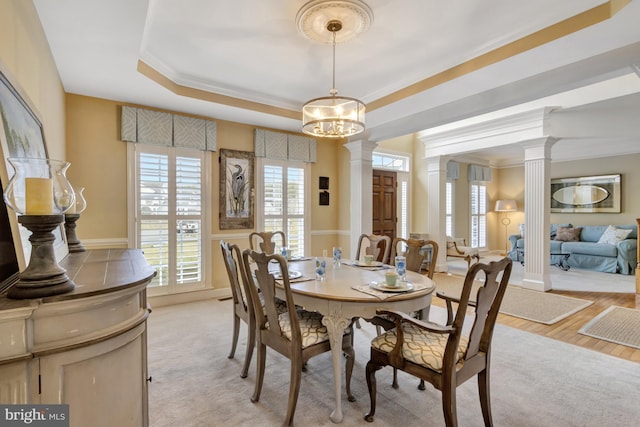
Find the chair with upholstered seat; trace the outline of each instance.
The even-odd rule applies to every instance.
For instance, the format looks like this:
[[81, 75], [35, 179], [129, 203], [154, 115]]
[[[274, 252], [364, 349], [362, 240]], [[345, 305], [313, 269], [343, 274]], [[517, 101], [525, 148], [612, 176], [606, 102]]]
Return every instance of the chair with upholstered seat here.
[[[438, 252], [438, 244], [434, 241], [430, 240], [395, 238], [393, 242], [390, 263], [395, 266], [395, 256], [405, 256], [406, 260], [406, 269], [420, 273], [426, 267], [426, 273], [429, 278], [433, 280]], [[382, 329], [388, 330], [394, 327], [394, 320], [388, 316], [383, 315], [379, 315], [370, 320], [376, 326], [378, 335], [382, 334]], [[392, 387], [398, 389], [397, 371], [394, 367]], [[422, 311], [417, 311], [410, 314], [417, 319], [422, 319]], [[421, 391], [425, 389], [424, 381], [421, 380], [418, 387]]]
[[282, 247], [286, 247], [287, 245], [286, 234], [282, 231], [278, 231], [270, 232], [264, 231], [262, 232], [252, 232], [249, 236], [249, 244], [251, 250], [259, 250], [264, 253], [269, 254], [275, 253], [276, 242]]
[[418, 239], [406, 239], [398, 237], [393, 240], [391, 247], [390, 265], [395, 265], [395, 256], [404, 256], [406, 259], [406, 270], [422, 273], [424, 269], [431, 280], [435, 272], [435, 268], [438, 252], [438, 245], [435, 241]]
[[478, 248], [467, 246], [464, 238], [455, 238], [447, 235], [447, 253], [446, 253], [448, 257], [455, 257], [464, 258], [467, 262], [469, 267], [471, 264], [473, 259], [477, 260], [474, 262], [479, 262], [480, 258]]
[[[366, 255], [372, 255], [374, 260], [387, 264], [388, 263], [391, 250], [391, 238], [385, 235], [363, 234], [359, 236], [355, 259], [360, 260], [361, 252], [363, 257]], [[365, 245], [363, 251], [363, 245]]]
[[250, 295], [246, 288], [246, 277], [243, 270], [242, 257], [241, 251], [237, 245], [221, 241], [220, 243], [223, 258], [229, 279], [232, 294], [233, 306], [233, 327], [232, 346], [228, 358], [233, 359], [235, 352], [238, 340], [240, 324], [241, 319], [247, 324], [248, 330], [245, 359], [241, 374], [241, 378], [246, 378], [255, 345], [255, 340], [256, 322]]
[[[322, 314], [306, 311], [295, 306], [291, 289], [287, 264], [283, 257], [277, 254], [272, 255], [246, 250], [243, 253], [243, 261], [247, 277], [255, 276], [257, 285], [262, 295], [263, 307], [259, 302], [258, 288], [253, 289], [251, 293], [256, 321], [258, 350], [257, 355], [257, 368], [255, 388], [251, 401], [256, 403], [260, 397], [264, 377], [267, 346], [291, 360], [291, 368], [288, 407], [284, 425], [292, 425], [300, 388], [303, 365], [312, 357], [331, 350], [327, 329], [322, 323]], [[349, 387], [354, 364], [353, 335], [352, 327], [350, 325], [343, 335], [342, 348], [347, 358], [345, 379], [347, 395], [350, 401], [354, 400]], [[276, 286], [282, 287], [287, 307], [287, 312], [279, 314], [276, 304]], [[278, 271], [280, 274], [277, 286], [274, 275]], [[251, 259], [255, 262], [255, 271], [251, 271]], [[270, 269], [270, 265], [278, 268]]]
[[[492, 426], [490, 402], [490, 363], [492, 335], [499, 310], [512, 271], [512, 261], [508, 258], [487, 264], [477, 263], [470, 267], [466, 275], [460, 297], [436, 293], [447, 302], [447, 325], [417, 320], [403, 313], [380, 309], [379, 314], [384, 314], [394, 319], [395, 327], [372, 340], [370, 359], [366, 367], [366, 376], [370, 397], [371, 408], [364, 419], [372, 423], [376, 408], [376, 387], [375, 372], [385, 366], [391, 366], [429, 382], [442, 393], [442, 403], [445, 422], [448, 427], [457, 427], [456, 388], [477, 374], [481, 408], [485, 426]], [[475, 307], [471, 329], [468, 335], [463, 335], [463, 328], [468, 306]], [[484, 280], [475, 295], [471, 295], [475, 279], [484, 273]], [[453, 302], [458, 306], [454, 317]]]

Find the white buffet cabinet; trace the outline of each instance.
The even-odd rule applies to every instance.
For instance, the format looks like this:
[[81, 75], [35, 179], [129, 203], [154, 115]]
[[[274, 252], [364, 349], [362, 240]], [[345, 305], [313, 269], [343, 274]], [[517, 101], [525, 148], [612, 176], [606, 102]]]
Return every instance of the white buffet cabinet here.
[[146, 299], [146, 287], [155, 275], [155, 271], [146, 261], [141, 251], [133, 249], [105, 249], [70, 254], [60, 263], [77, 287], [67, 294], [28, 300], [12, 300], [0, 295], [0, 404], [69, 404], [70, 426], [79, 427], [148, 426], [147, 386], [146, 321], [150, 311]]

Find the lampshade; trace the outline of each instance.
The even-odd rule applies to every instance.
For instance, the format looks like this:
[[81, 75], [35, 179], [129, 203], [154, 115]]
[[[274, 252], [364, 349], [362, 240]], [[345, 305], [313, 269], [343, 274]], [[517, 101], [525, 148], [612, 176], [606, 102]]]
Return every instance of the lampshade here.
[[307, 134], [318, 137], [348, 137], [364, 131], [365, 127], [365, 105], [358, 99], [338, 96], [336, 91], [336, 94], [328, 97], [323, 97], [310, 100], [303, 107], [303, 124], [302, 131]]
[[513, 212], [517, 210], [517, 205], [515, 200], [511, 199], [505, 199], [501, 200], [497, 200], [496, 202], [495, 209], [496, 212]]
[[[358, 134], [365, 130], [365, 114], [366, 106], [362, 101], [350, 97], [338, 96], [335, 81], [335, 55], [336, 39], [342, 42], [354, 37], [367, 29], [374, 18], [370, 8], [363, 2], [359, 0], [339, 1], [327, 0], [309, 1], [300, 10], [296, 18], [298, 30], [311, 40], [322, 41], [331, 40], [333, 51], [333, 86], [329, 92], [330, 96], [312, 99], [304, 104], [302, 110], [302, 132], [317, 137], [343, 138]], [[341, 36], [336, 35], [341, 31]]]

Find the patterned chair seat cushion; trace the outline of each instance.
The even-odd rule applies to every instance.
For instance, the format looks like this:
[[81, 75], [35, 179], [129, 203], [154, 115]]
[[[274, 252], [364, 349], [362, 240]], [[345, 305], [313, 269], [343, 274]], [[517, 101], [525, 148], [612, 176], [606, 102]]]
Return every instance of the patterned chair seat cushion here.
[[[328, 340], [329, 338], [326, 327], [322, 323], [323, 314], [304, 310], [297, 310], [302, 339], [302, 349]], [[292, 339], [291, 330], [291, 326], [288, 311], [279, 315], [279, 322], [282, 336], [290, 340]], [[347, 328], [343, 331], [345, 335], [351, 332], [351, 328]]]
[[[420, 365], [424, 366], [437, 372], [441, 372], [445, 349], [449, 335], [433, 333], [419, 328], [412, 324], [408, 323], [403, 323], [404, 343], [402, 350], [403, 357], [407, 360]], [[372, 340], [372, 347], [376, 349], [387, 353], [391, 352], [397, 341], [395, 328], [380, 335]], [[467, 337], [462, 336], [458, 347], [457, 362], [463, 358], [467, 348], [468, 342]]]
[[[275, 297], [275, 301], [276, 309], [279, 314], [288, 312], [287, 311], [287, 305], [285, 301], [281, 299]], [[261, 291], [258, 293], [260, 300], [261, 304], [264, 309], [264, 297]]]

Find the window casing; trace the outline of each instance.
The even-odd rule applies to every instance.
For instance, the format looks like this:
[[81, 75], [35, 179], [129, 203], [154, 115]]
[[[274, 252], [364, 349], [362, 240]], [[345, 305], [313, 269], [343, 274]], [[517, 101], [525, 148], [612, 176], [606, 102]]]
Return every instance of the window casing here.
[[257, 161], [258, 170], [257, 175], [259, 177], [257, 189], [258, 193], [256, 208], [258, 220], [258, 230], [263, 231], [284, 231], [287, 238], [287, 244], [293, 256], [303, 256], [310, 251], [310, 220], [309, 179], [310, 169], [308, 163], [293, 161], [285, 161], [262, 158]]
[[471, 230], [470, 243], [471, 247], [480, 248], [486, 248], [487, 226], [487, 188], [485, 183], [480, 181], [472, 181], [470, 185], [470, 232]]
[[130, 224], [130, 246], [142, 249], [148, 262], [156, 269], [157, 274], [149, 286], [149, 295], [168, 294], [203, 288], [206, 281], [208, 266], [208, 242], [205, 238], [210, 234], [208, 215], [205, 208], [209, 199], [210, 166], [206, 152], [198, 150], [140, 144], [129, 144], [130, 190], [129, 218]]

